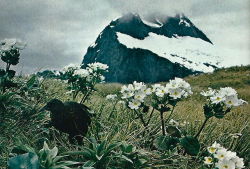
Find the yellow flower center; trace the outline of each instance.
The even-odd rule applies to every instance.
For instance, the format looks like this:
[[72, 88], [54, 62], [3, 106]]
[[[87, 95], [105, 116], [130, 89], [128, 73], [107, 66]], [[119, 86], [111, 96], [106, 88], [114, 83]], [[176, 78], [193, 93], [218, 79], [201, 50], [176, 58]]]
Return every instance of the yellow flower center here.
[[219, 101], [220, 99], [220, 97], [218, 97], [215, 99]]
[[210, 158], [208, 158], [208, 162], [212, 162], [212, 159]]
[[224, 165], [223, 167], [225, 168], [229, 168], [228, 165]]
[[216, 148], [212, 147], [209, 148], [210, 152], [214, 153], [216, 150]]

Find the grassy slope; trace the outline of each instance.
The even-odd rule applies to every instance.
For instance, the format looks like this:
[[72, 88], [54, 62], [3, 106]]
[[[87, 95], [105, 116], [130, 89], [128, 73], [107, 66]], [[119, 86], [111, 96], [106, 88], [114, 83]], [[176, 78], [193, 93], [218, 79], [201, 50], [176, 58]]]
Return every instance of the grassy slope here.
[[[114, 111], [114, 116], [109, 121], [107, 118], [113, 108], [113, 104], [105, 100], [105, 95], [112, 93], [119, 93], [121, 84], [102, 84], [97, 87], [98, 91], [93, 95], [91, 100], [86, 103], [89, 107], [97, 113], [100, 113], [97, 119], [92, 124], [91, 130], [88, 134], [110, 142], [115, 141], [113, 140], [125, 141], [142, 148], [147, 152], [148, 152], [152, 159], [159, 159], [157, 155], [149, 150], [144, 140], [153, 135], [160, 135], [160, 132], [150, 133], [143, 138], [137, 136], [142, 130], [141, 124], [125, 109], [121, 105], [117, 105]], [[235, 88], [239, 92], [239, 97], [249, 102], [250, 102], [250, 66], [244, 67], [237, 67], [219, 70], [211, 74], [204, 74], [196, 76], [190, 76], [185, 79], [191, 84], [194, 92], [193, 96], [179, 103], [172, 118], [181, 122], [186, 122], [190, 124], [184, 126], [188, 134], [194, 134], [198, 129], [204, 119], [202, 110], [202, 106], [205, 101], [199, 94], [200, 91], [205, 90], [209, 87], [216, 88], [228, 86]], [[203, 132], [200, 137], [202, 144], [207, 146], [216, 140], [227, 148], [232, 145], [231, 149], [238, 152], [239, 155], [249, 161], [250, 152], [249, 149], [249, 142], [250, 138], [249, 131], [249, 125], [250, 115], [249, 117], [250, 104], [235, 108], [234, 110], [223, 119], [212, 119], [208, 122], [207, 127]], [[41, 148], [42, 139], [41, 138], [46, 137], [45, 131], [41, 130], [30, 124], [26, 124], [20, 128], [20, 132], [15, 137], [29, 145], [39, 149]], [[54, 80], [46, 80], [44, 83], [44, 88], [47, 92], [47, 96], [45, 100], [49, 100], [52, 98], [58, 98], [65, 101], [71, 98], [66, 93], [65, 84]], [[48, 141], [50, 146], [57, 145], [61, 152], [76, 150], [78, 148], [69, 144], [66, 135], [60, 135], [55, 130], [51, 129], [49, 135], [51, 136]], [[7, 158], [9, 152], [14, 145], [14, 138], [13, 135], [8, 137], [8, 139], [1, 142], [2, 146], [6, 147], [5, 151], [3, 154], [2, 152], [3, 158]], [[156, 126], [160, 126], [159, 115], [157, 111], [154, 115], [150, 128], [153, 130]], [[178, 168], [187, 168], [187, 160], [183, 157], [179, 157], [177, 163], [172, 165], [178, 165]], [[235, 139], [229, 134], [242, 133], [242, 137]], [[151, 163], [156, 166], [164, 165], [156, 160]], [[3, 166], [5, 162], [0, 160], [0, 168], [6, 168]], [[39, 108], [46, 103], [44, 102], [39, 103]], [[99, 133], [97, 136], [97, 130]], [[162, 168], [168, 168], [167, 166]]]

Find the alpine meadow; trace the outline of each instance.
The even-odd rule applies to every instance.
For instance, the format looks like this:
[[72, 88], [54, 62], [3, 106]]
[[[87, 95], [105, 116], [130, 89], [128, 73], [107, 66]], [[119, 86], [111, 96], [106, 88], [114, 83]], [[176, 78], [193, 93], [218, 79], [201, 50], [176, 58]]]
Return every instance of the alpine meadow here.
[[[103, 28], [93, 44], [86, 48], [86, 54], [80, 58], [80, 62], [76, 63], [73, 58], [65, 56], [77, 51], [73, 41], [63, 39], [63, 33], [56, 30], [59, 26], [64, 32], [79, 34], [69, 29], [77, 26], [79, 20], [71, 20], [79, 15], [78, 3], [83, 6], [85, 21], [88, 16], [98, 16], [94, 9], [87, 9], [88, 5], [96, 2], [75, 2], [74, 6], [66, 0], [62, 3], [45, 1], [31, 2], [22, 7], [33, 11], [34, 17], [29, 16], [18, 7], [12, 17], [18, 19], [16, 12], [21, 11], [25, 22], [32, 18], [31, 30], [35, 39], [23, 38], [12, 38], [0, 35], [0, 95], [0, 169], [241, 169], [250, 167], [250, 61], [248, 56], [242, 53], [250, 51], [241, 46], [235, 37], [234, 45], [236, 49], [222, 46], [229, 43], [216, 43], [212, 33], [204, 33], [205, 28], [212, 29], [213, 24], [203, 26], [203, 31], [196, 26], [200, 17], [208, 17], [212, 13], [204, 11], [197, 16], [197, 2], [193, 0], [187, 5], [196, 4], [189, 8], [194, 12], [189, 14], [191, 18], [181, 12], [173, 16], [167, 16], [153, 10], [156, 6], [161, 7], [160, 2], [156, 1], [157, 6], [152, 4], [152, 10], [150, 15], [143, 11], [147, 6], [142, 7], [135, 2], [116, 2], [110, 3], [98, 2], [98, 9], [114, 15], [118, 12], [111, 9], [119, 9], [126, 13], [107, 24], [106, 20]], [[33, 20], [43, 21], [34, 11], [38, 9], [39, 14], [45, 3], [56, 12], [41, 13], [42, 16], [52, 15], [47, 20], [46, 24], [58, 23], [54, 27], [50, 25], [48, 29], [38, 28], [34, 24], [43, 25]], [[44, 63], [52, 65], [36, 71], [32, 68]], [[83, 27], [87, 30], [95, 29], [93, 23], [89, 19], [90, 26]], [[14, 35], [15, 31], [12, 29], [3, 31], [7, 35]], [[222, 5], [224, 11], [217, 15], [222, 17], [226, 10], [227, 5]], [[104, 21], [95, 18], [101, 28]], [[54, 39], [50, 42], [42, 39], [47, 36]], [[66, 23], [70, 26], [66, 28], [59, 23]], [[45, 36], [36, 37], [41, 31]], [[69, 7], [71, 11], [61, 13]], [[187, 9], [183, 7], [182, 10], [188, 13]], [[5, 1], [6, 10], [9, 3]], [[132, 4], [139, 5], [135, 9]], [[107, 14], [103, 11], [103, 18]], [[56, 54], [61, 58], [52, 56]], [[20, 5], [17, 1], [16, 8]], [[55, 37], [60, 37], [60, 42]], [[190, 21], [193, 16], [194, 22]], [[7, 33], [13, 30], [12, 34]], [[36, 60], [37, 64], [32, 65]]]

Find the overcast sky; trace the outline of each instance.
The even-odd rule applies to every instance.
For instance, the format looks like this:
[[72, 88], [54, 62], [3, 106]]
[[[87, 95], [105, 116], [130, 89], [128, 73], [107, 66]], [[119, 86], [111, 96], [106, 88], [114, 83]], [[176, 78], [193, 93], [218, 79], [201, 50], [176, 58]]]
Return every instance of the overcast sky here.
[[[22, 51], [20, 62], [17, 69], [25, 73], [29, 73], [43, 69], [59, 69], [70, 63], [81, 63], [88, 46], [94, 42], [98, 35], [111, 20], [115, 19], [128, 12], [136, 12], [143, 16], [152, 15], [150, 14], [174, 15], [179, 12], [183, 13], [214, 42], [215, 45], [218, 44], [224, 48], [234, 49], [238, 55], [250, 56], [250, 5], [249, 0], [174, 0], [137, 0], [0, 0], [0, 39], [9, 38], [18, 38], [28, 43], [27, 48]], [[0, 66], [4, 66], [1, 61]]]

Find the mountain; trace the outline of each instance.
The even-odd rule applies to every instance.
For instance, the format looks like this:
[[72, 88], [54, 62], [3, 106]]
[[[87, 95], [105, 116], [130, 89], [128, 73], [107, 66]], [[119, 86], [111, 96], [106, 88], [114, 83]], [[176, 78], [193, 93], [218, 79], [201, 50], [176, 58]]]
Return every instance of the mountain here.
[[[84, 65], [94, 62], [100, 62], [109, 65], [109, 71], [106, 75], [106, 82], [112, 82], [129, 83], [135, 80], [150, 83], [168, 80], [175, 77], [184, 77], [191, 74], [213, 71], [218, 66], [219, 62], [216, 56], [204, 52], [213, 46], [211, 40], [200, 30], [183, 14], [179, 14], [173, 17], [155, 18], [149, 20], [143, 19], [137, 14], [129, 13], [113, 21], [111, 21], [99, 35], [94, 43], [88, 49], [84, 57], [83, 62]], [[210, 59], [214, 57], [216, 59]]]

